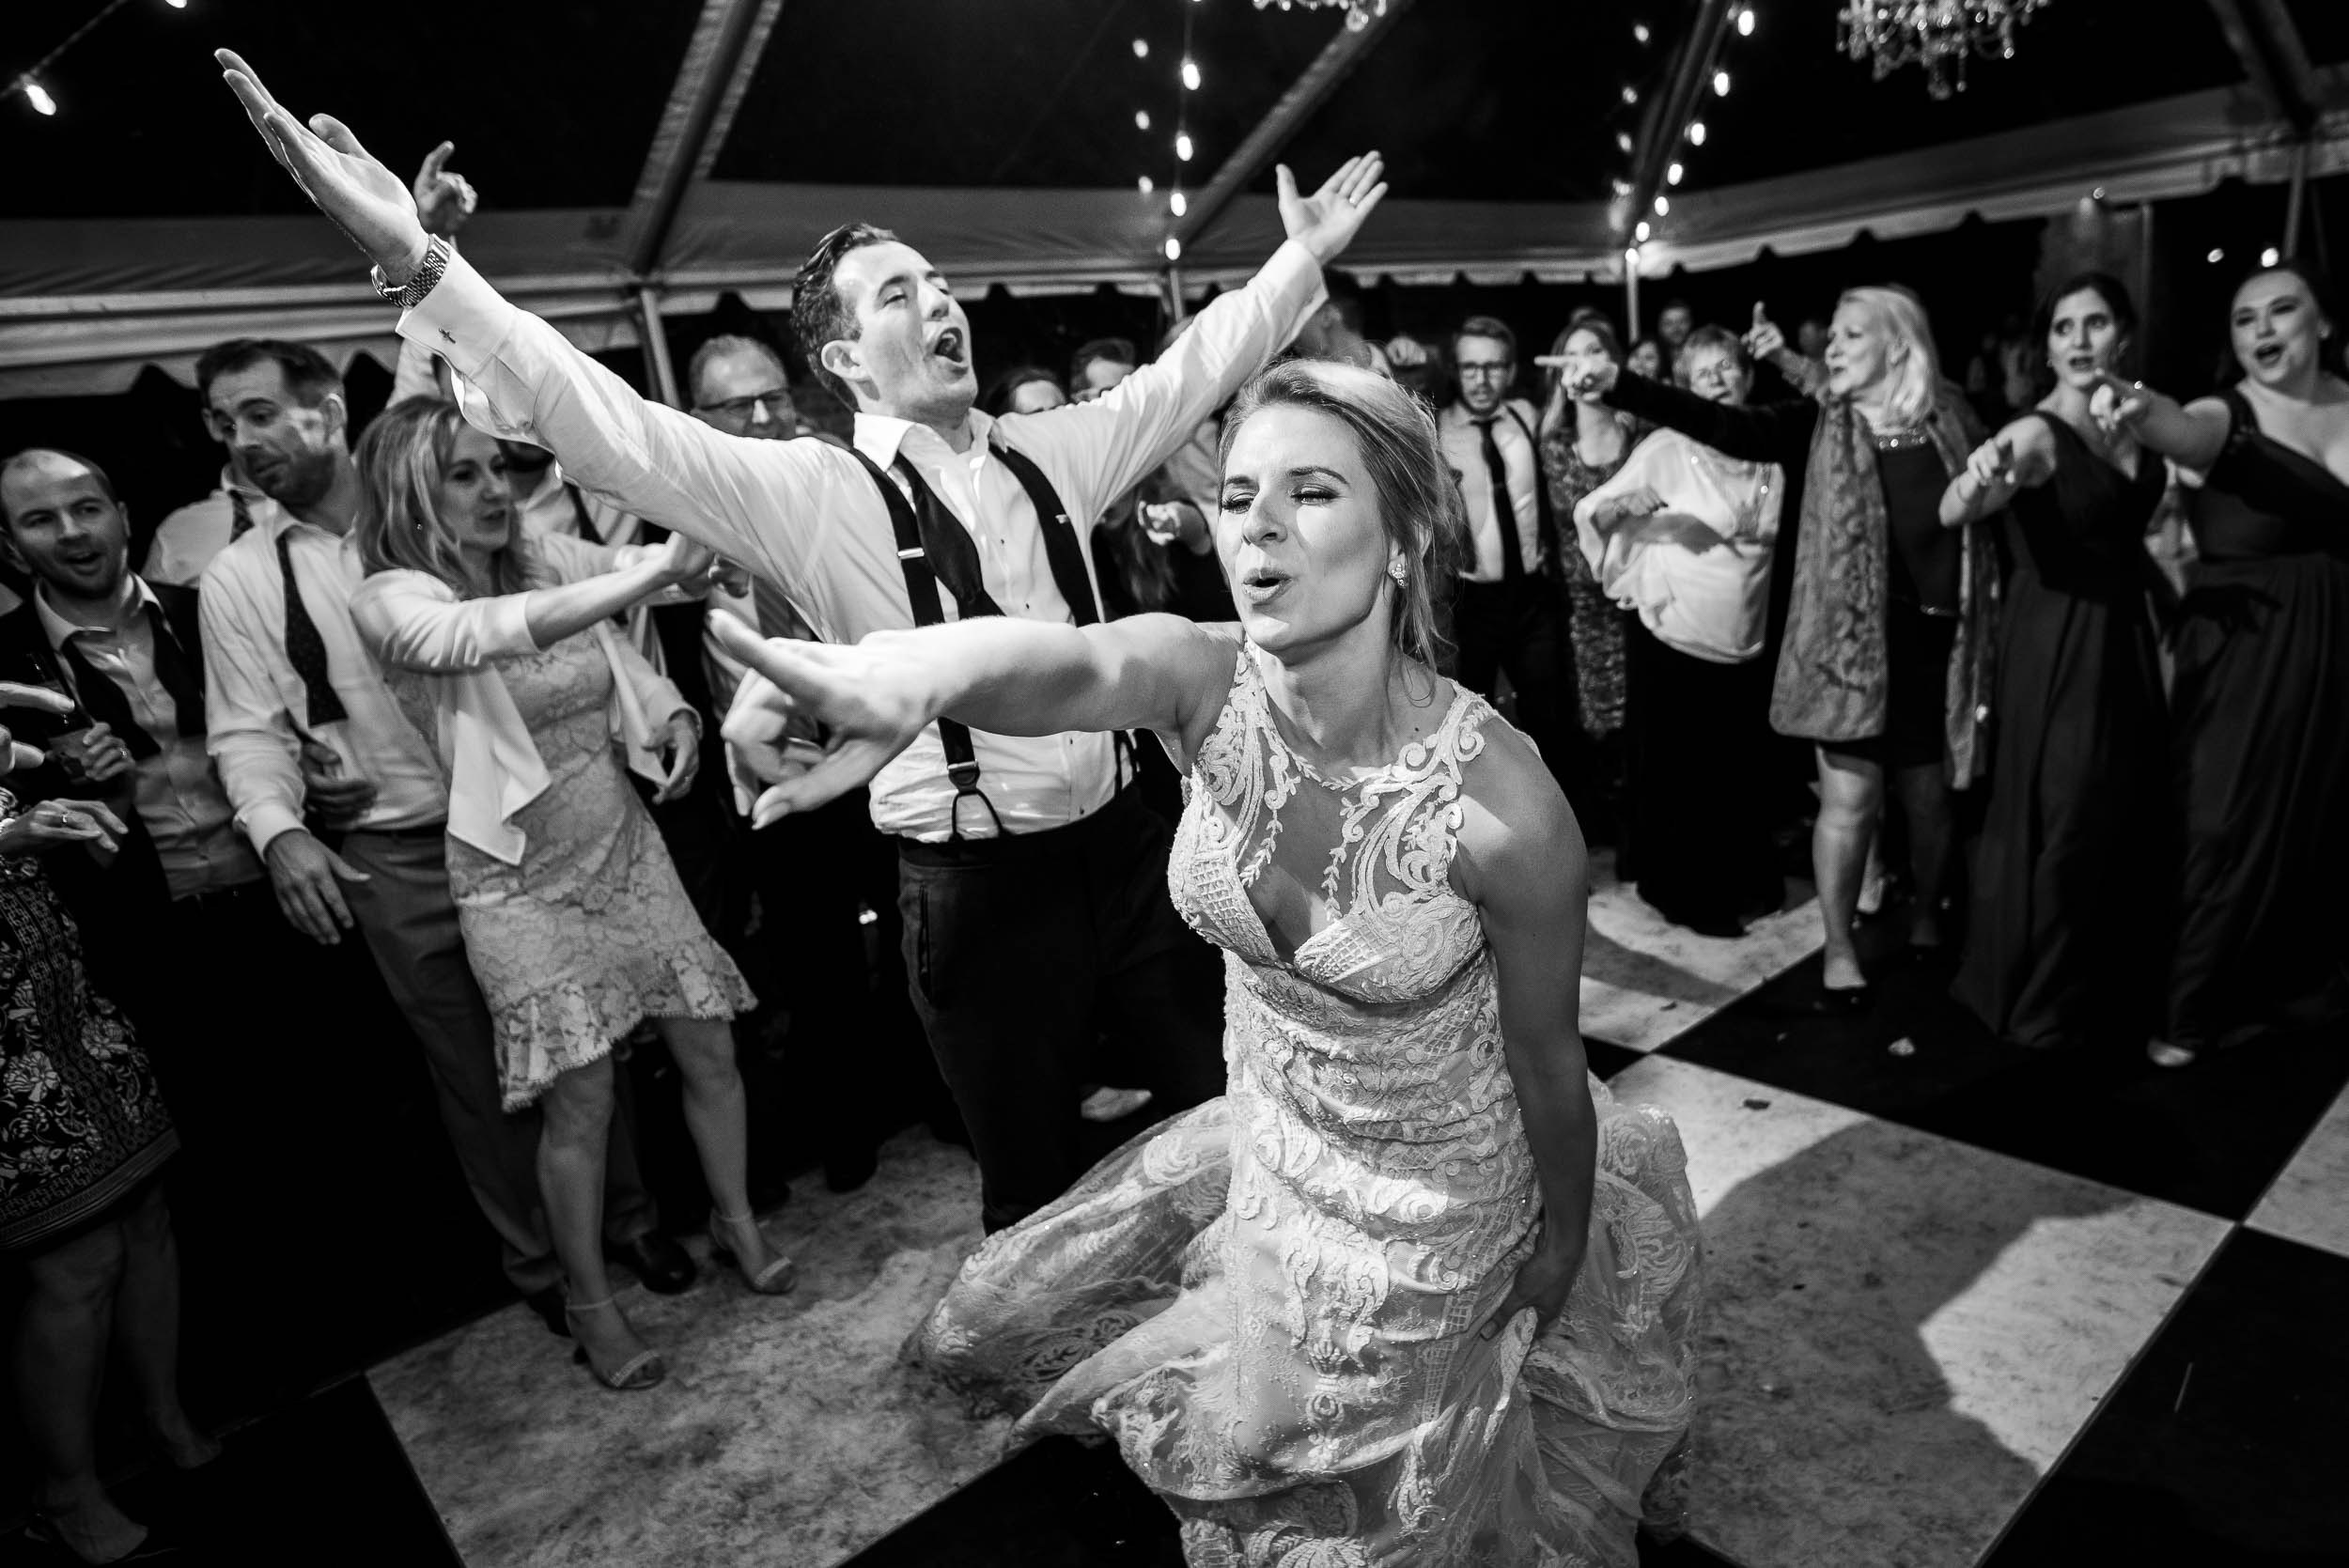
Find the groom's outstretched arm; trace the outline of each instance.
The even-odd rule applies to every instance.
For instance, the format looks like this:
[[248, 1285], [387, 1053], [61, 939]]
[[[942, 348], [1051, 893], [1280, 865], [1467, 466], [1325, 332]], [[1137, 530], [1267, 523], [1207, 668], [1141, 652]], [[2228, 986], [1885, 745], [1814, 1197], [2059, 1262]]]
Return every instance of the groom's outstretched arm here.
[[[443, 356], [481, 396], [468, 400], [468, 416], [498, 433], [524, 437], [552, 451], [569, 478], [799, 592], [824, 546], [824, 532], [837, 509], [824, 504], [831, 485], [865, 485], [848, 455], [814, 442], [755, 441], [726, 436], [679, 411], [646, 400], [544, 322], [506, 302], [460, 256], [452, 256], [438, 285], [401, 321], [402, 335]], [[304, 126], [281, 105], [240, 55], [220, 51], [226, 79], [274, 156], [311, 199], [397, 286], [409, 282], [426, 259], [428, 240], [409, 185], [368, 153], [343, 123], [320, 114]]]

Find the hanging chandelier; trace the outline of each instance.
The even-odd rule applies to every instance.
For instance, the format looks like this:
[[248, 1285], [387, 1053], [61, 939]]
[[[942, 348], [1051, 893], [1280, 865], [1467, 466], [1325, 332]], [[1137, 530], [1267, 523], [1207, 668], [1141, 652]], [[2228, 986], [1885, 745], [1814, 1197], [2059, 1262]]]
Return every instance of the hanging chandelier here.
[[2031, 16], [2052, 0], [1847, 0], [1838, 18], [1838, 43], [1855, 62], [1873, 58], [1874, 78], [1879, 81], [1905, 65], [1921, 64], [1927, 73], [1929, 91], [1938, 101], [1966, 89], [1968, 62], [1973, 56], [2012, 59], [2015, 53], [2015, 34]]
[[1375, 15], [1383, 15], [1388, 8], [1388, 0], [1253, 0], [1257, 9], [1263, 9], [1276, 3], [1283, 11], [1298, 7], [1309, 9], [1343, 7], [1346, 12], [1345, 24], [1348, 30], [1359, 31], [1368, 26]]

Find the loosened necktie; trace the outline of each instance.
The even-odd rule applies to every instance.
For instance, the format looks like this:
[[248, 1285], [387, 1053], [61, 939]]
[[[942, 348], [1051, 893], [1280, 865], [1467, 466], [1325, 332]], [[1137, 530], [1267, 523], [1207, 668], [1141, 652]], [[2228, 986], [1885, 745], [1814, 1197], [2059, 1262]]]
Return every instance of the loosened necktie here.
[[1488, 471], [1494, 520], [1501, 536], [1503, 582], [1516, 582], [1524, 577], [1522, 551], [1516, 513], [1510, 492], [1506, 466], [1495, 437], [1493, 417], [1475, 420], [1479, 428], [1484, 458]]
[[312, 727], [347, 719], [348, 713], [331, 683], [325, 644], [302, 598], [291, 562], [289, 526], [277, 535], [275, 545], [284, 582], [285, 613], [285, 644], [288, 663], [306, 689], [306, 722]]

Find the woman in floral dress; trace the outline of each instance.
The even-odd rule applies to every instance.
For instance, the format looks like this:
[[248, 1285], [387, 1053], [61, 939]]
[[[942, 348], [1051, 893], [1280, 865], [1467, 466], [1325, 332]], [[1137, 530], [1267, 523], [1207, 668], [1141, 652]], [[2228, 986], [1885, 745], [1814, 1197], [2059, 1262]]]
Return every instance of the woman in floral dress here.
[[[101, 803], [55, 798], [26, 805], [0, 787], [0, 1249], [23, 1266], [31, 1285], [14, 1330], [10, 1368], [24, 1428], [38, 1467], [35, 1533], [89, 1563], [116, 1561], [138, 1550], [148, 1532], [116, 1507], [100, 1481], [95, 1436], [109, 1336], [119, 1342], [148, 1425], [166, 1457], [180, 1468], [203, 1465], [219, 1451], [190, 1423], [177, 1394], [179, 1272], [175, 1242], [158, 1175], [179, 1143], [151, 1069], [124, 1016], [87, 987], [78, 932], [35, 857], [48, 851], [112, 853], [124, 825]], [[37, 689], [0, 684], [0, 706], [70, 706], [61, 696]], [[41, 759], [0, 730], [0, 776]]]

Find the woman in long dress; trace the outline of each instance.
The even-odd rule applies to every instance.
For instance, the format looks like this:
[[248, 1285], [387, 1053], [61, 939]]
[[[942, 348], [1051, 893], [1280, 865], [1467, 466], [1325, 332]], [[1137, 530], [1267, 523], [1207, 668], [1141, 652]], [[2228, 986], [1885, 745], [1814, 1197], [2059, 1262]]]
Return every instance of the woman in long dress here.
[[[179, 1277], [177, 1248], [160, 1173], [179, 1144], [151, 1068], [126, 1017], [90, 987], [78, 930], [35, 857], [62, 850], [111, 854], [126, 826], [100, 801], [51, 798], [27, 806], [0, 787], [0, 1252], [23, 1267], [27, 1287], [13, 1327], [8, 1368], [36, 1476], [33, 1534], [88, 1564], [118, 1561], [140, 1550], [148, 1531], [117, 1508], [101, 1482], [97, 1438], [109, 1342], [117, 1343], [149, 1431], [175, 1468], [194, 1468], [218, 1456], [218, 1445], [193, 1426], [179, 1398]], [[0, 706], [63, 711], [70, 702], [44, 690], [0, 682]], [[0, 777], [39, 765], [42, 754], [0, 730]]]
[[[1589, 388], [1615, 406], [1735, 458], [1779, 464], [1789, 479], [1781, 515], [1794, 520], [1792, 591], [1771, 700], [1770, 720], [1777, 732], [1817, 743], [1820, 802], [1812, 852], [1825, 938], [1820, 1007], [1835, 1012], [1864, 1007], [1872, 992], [1854, 943], [1854, 916], [1889, 787], [1904, 808], [1914, 889], [1910, 948], [1937, 952], [1944, 942], [1940, 903], [1953, 844], [1952, 792], [1981, 776], [1998, 595], [1994, 553], [1977, 527], [1942, 529], [1938, 499], [1984, 432], [1963, 400], [1941, 378], [1924, 311], [1911, 295], [1888, 287], [1848, 289], [1838, 303], [1817, 396], [1735, 407], [1602, 365], [1585, 377]], [[1764, 320], [1748, 338], [1755, 357], [1767, 357], [1784, 340]]]
[[681, 1071], [685, 1113], [714, 1203], [709, 1233], [715, 1252], [736, 1258], [754, 1290], [787, 1290], [791, 1266], [761, 1235], [747, 1197], [745, 1108], [728, 1020], [754, 1003], [737, 968], [701, 924], [627, 772], [645, 774], [667, 800], [687, 788], [699, 743], [699, 722], [678, 693], [609, 624], [615, 613], [708, 569], [709, 553], [677, 538], [641, 562], [611, 574], [575, 539], [524, 534], [496, 442], [467, 426], [448, 399], [414, 398], [392, 407], [371, 426], [357, 453], [364, 492], [354, 536], [369, 574], [352, 599], [353, 620], [408, 713], [449, 771], [448, 869], [469, 957], [491, 1013], [506, 1107], [542, 1106], [539, 1179], [567, 1285], [567, 1313], [590, 1373], [614, 1390], [649, 1387], [666, 1373], [617, 1306], [600, 1251], [604, 1150], [613, 1104], [613, 1048], [648, 1017], [659, 1027]]
[[[1585, 496], [1572, 511], [1579, 554], [1613, 601], [1633, 613], [1626, 637], [1628, 845], [1636, 863], [1631, 877], [1643, 900], [1668, 919], [1703, 936], [1742, 937], [1746, 919], [1776, 909], [1784, 893], [1773, 859], [1766, 788], [1771, 756], [1767, 615], [1774, 551], [1786, 488], [1780, 465], [1732, 458], [1672, 429], [1659, 429], [1641, 442], [1614, 475]], [[1740, 407], [1750, 383], [1750, 365], [1739, 338], [1716, 326], [1690, 333], [1679, 354], [1680, 380], [1697, 397]]]
[[1241, 607], [1237, 628], [1146, 615], [1082, 629], [993, 617], [832, 647], [726, 638], [743, 659], [833, 730], [831, 754], [761, 797], [759, 817], [813, 803], [869, 774], [941, 714], [1003, 734], [1149, 727], [1190, 777], [1169, 886], [1185, 917], [1226, 952], [1228, 1092], [1115, 1152], [1059, 1200], [981, 1247], [917, 1338], [922, 1358], [972, 1392], [1022, 1411], [1016, 1436], [1104, 1431], [1178, 1516], [1191, 1564], [1632, 1565], [1643, 1495], [1688, 1426], [1701, 1253], [1677, 1131], [1658, 1110], [1618, 1106], [1586, 1071], [1576, 1022], [1586, 887], [1583, 844], [1565, 800], [1525, 738], [1431, 664], [1430, 554], [1459, 504], [1425, 407], [1390, 382], [1352, 366], [1293, 361], [1243, 392], [1228, 425], [1217, 541]]
[[2167, 488], [2167, 465], [2124, 432], [2109, 437], [2090, 412], [2091, 397], [2125, 352], [2137, 321], [2129, 295], [2112, 277], [2090, 272], [2058, 286], [2040, 305], [2035, 334], [2057, 382], [2038, 405], [1978, 448], [1941, 499], [1942, 522], [1960, 527], [2006, 509], [2015, 563], [2004, 591], [1994, 708], [2000, 716], [1986, 815], [1976, 854], [1966, 945], [1952, 994], [1992, 1031], [2024, 1047], [2049, 1047], [2101, 1035], [2148, 1032], [2144, 975], [2160, 963], [2170, 846], [2167, 718], [2150, 591], [2165, 590], [2144, 540]]
[[1617, 846], [1617, 874], [1627, 875], [1621, 827], [1624, 781], [1623, 733], [1626, 721], [1625, 612], [1618, 610], [1566, 532], [1581, 499], [1611, 478], [1645, 433], [1643, 425], [1573, 389], [1595, 359], [1620, 365], [1625, 356], [1615, 331], [1604, 316], [1593, 311], [1579, 314], [1538, 362], [1546, 369], [1547, 394], [1538, 447], [1556, 537], [1544, 541], [1549, 559], [1560, 562], [1572, 660], [1578, 721], [1597, 773], [1603, 821], [1581, 823], [1590, 837]]
[[2340, 334], [2345, 328], [2310, 269], [2290, 262], [2253, 272], [2233, 296], [2231, 339], [2243, 379], [2219, 394], [2186, 405], [2112, 377], [2099, 394], [2116, 428], [2206, 477], [2187, 502], [2199, 552], [2180, 612], [2171, 697], [2174, 790], [2184, 814], [2184, 867], [2163, 1032], [2149, 1047], [2157, 1063], [2181, 1067], [2201, 1051], [2275, 1030], [2338, 1026], [2349, 1010], [2349, 380], [2340, 373]]

